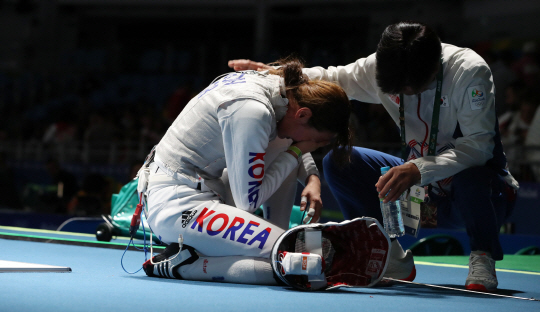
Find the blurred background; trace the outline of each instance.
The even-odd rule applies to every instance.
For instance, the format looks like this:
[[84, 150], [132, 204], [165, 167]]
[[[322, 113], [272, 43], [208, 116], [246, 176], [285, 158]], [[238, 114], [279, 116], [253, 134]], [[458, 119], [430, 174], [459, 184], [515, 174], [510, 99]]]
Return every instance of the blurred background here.
[[[132, 179], [152, 146], [156, 144], [186, 103], [218, 75], [228, 72], [227, 60], [242, 58], [270, 62], [293, 53], [305, 60], [307, 66], [345, 65], [373, 53], [384, 28], [394, 22], [410, 19], [428, 23], [437, 30], [443, 42], [474, 49], [491, 65], [497, 90], [496, 105], [504, 144], [512, 172], [522, 185], [514, 215], [504, 231], [508, 233], [540, 234], [534, 221], [540, 219], [540, 158], [536, 146], [540, 145], [538, 84], [540, 80], [540, 0], [526, 0], [260, 0], [0, 0], [0, 225], [56, 229], [61, 222], [72, 216], [97, 216], [110, 213], [111, 195]], [[395, 154], [399, 153], [399, 130], [381, 106], [356, 102], [353, 121], [356, 129], [356, 144]], [[323, 198], [327, 210], [326, 219], [339, 219], [338, 207], [323, 180]], [[320, 162], [325, 151], [318, 151], [314, 156]]]

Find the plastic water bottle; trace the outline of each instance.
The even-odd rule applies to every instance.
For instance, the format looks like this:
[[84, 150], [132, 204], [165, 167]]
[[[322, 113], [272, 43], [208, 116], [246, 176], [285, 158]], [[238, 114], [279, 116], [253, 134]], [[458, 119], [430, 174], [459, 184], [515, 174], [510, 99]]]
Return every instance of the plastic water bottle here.
[[[405, 231], [401, 212], [400, 200], [393, 201], [386, 203], [383, 202], [383, 199], [380, 199], [380, 206], [383, 218], [384, 227], [390, 238], [403, 236]], [[383, 175], [389, 171], [390, 167], [381, 167], [381, 175]]]

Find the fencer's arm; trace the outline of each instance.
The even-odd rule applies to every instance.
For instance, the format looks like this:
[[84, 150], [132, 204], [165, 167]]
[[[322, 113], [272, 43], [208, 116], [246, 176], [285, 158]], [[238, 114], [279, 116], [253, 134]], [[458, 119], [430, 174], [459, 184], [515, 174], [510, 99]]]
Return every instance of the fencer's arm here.
[[306, 185], [301, 194], [302, 197], [300, 205], [300, 210], [305, 211], [309, 202], [309, 208], [305, 217], [302, 223], [308, 223], [306, 222], [315, 223], [319, 221], [323, 206], [321, 195], [321, 182], [319, 176], [315, 175], [310, 175], [307, 180]]
[[306, 211], [306, 216], [303, 222], [306, 223], [311, 220], [311, 224], [317, 222], [320, 218], [323, 206], [321, 195], [321, 184], [319, 172], [311, 153], [304, 153], [302, 156], [298, 171], [298, 180], [304, 187], [304, 188], [301, 194], [300, 210], [302, 211], [306, 210], [309, 202], [309, 211]]
[[302, 155], [302, 156], [300, 164], [298, 171], [298, 176], [297, 178], [300, 183], [305, 187], [308, 182], [308, 178], [312, 175], [316, 175], [314, 176], [320, 177], [318, 169], [312, 156], [311, 153], [306, 153]]
[[222, 104], [218, 110], [218, 121], [221, 128], [227, 168], [231, 190], [236, 207], [247, 211], [253, 212], [276, 191], [288, 175], [298, 166], [299, 162], [296, 157], [286, 152], [280, 153], [269, 168], [265, 168], [264, 157], [270, 136], [272, 119], [269, 109], [263, 104], [254, 100], [244, 99]]

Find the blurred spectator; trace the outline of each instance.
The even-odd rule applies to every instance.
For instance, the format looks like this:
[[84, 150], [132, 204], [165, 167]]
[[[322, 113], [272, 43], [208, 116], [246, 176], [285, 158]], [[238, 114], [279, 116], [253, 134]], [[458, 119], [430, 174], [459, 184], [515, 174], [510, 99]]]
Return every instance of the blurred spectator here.
[[134, 141], [138, 139], [137, 124], [136, 113], [130, 109], [124, 109], [122, 117], [120, 118], [120, 122], [122, 139], [130, 141]]
[[520, 80], [522, 80], [527, 86], [531, 87], [535, 87], [539, 81], [540, 75], [540, 68], [539, 53], [537, 43], [533, 41], [530, 41], [525, 43], [522, 50], [523, 56], [514, 64], [513, 69], [517, 74]]
[[22, 204], [20, 199], [20, 195], [16, 187], [14, 171], [11, 169], [7, 163], [6, 155], [4, 152], [0, 152], [0, 208], [5, 208], [18, 209], [22, 208]]
[[499, 116], [509, 109], [505, 100], [505, 91], [511, 83], [515, 82], [517, 78], [514, 72], [512, 71], [511, 66], [513, 59], [512, 53], [508, 50], [498, 52], [490, 51], [485, 54], [485, 59], [491, 69], [496, 90], [495, 100], [496, 106], [496, 111]]
[[530, 92], [521, 96], [519, 102], [519, 110], [512, 113], [509, 119], [505, 122], [504, 131], [501, 132], [501, 139], [505, 147], [506, 155], [510, 165], [510, 171], [518, 176], [526, 172], [522, 171], [524, 157], [522, 150], [531, 123], [538, 104], [535, 100], [535, 98]]
[[112, 194], [110, 181], [101, 174], [91, 173], [84, 178], [82, 189], [77, 194], [70, 202], [68, 208], [68, 213], [72, 215], [81, 216], [99, 216], [103, 214], [110, 214], [110, 201]]
[[86, 161], [94, 163], [105, 163], [109, 161], [110, 144], [117, 139], [116, 135], [117, 133], [116, 129], [111, 120], [112, 117], [94, 111], [90, 116], [88, 125], [84, 134], [84, 141], [87, 153]]
[[537, 105], [537, 104], [533, 97], [529, 95], [530, 96], [523, 96], [520, 101], [519, 110], [513, 112], [509, 121], [503, 139], [507, 144], [523, 144], [527, 135], [528, 130], [533, 118]]
[[526, 87], [522, 81], [518, 80], [508, 86], [505, 91], [505, 104], [507, 108], [507, 110], [514, 111], [518, 110], [519, 108], [519, 101], [520, 99], [526, 91]]
[[534, 181], [540, 182], [540, 107], [537, 107], [533, 118], [529, 126], [529, 130], [526, 136], [524, 145], [529, 148], [526, 152], [526, 159], [531, 163], [530, 167], [534, 176]]
[[45, 143], [62, 144], [71, 142], [75, 140], [77, 132], [77, 128], [72, 122], [73, 116], [65, 112], [63, 112], [57, 115], [57, 120], [49, 125], [45, 131], [42, 141]]
[[98, 144], [112, 141], [115, 136], [115, 128], [111, 122], [109, 118], [98, 112], [95, 112], [90, 115], [89, 122], [88, 126], [84, 134], [84, 138], [85, 142], [89, 143]]
[[53, 212], [62, 214], [67, 212], [67, 206], [70, 201], [77, 192], [78, 190], [78, 184], [74, 175], [62, 168], [56, 159], [49, 159], [46, 164], [46, 169], [50, 176], [53, 184], [56, 186], [56, 193], [46, 193], [41, 197], [42, 202], [51, 206], [52, 206]]
[[508, 86], [504, 91], [504, 105], [505, 109], [504, 113], [499, 116], [499, 126], [501, 133], [503, 137], [505, 136], [509, 125], [515, 113], [515, 112], [519, 110], [519, 100], [525, 92], [525, 87], [523, 83], [518, 80]]

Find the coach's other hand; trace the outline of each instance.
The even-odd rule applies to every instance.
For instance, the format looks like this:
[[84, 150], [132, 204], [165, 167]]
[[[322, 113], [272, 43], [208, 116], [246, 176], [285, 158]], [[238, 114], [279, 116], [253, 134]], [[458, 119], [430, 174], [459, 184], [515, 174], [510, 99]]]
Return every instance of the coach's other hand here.
[[399, 199], [402, 193], [421, 180], [421, 175], [419, 170], [414, 163], [405, 163], [405, 164], [391, 168], [387, 173], [381, 176], [375, 185], [377, 190], [379, 193], [379, 198], [384, 198], [383, 202], [385, 203]]

